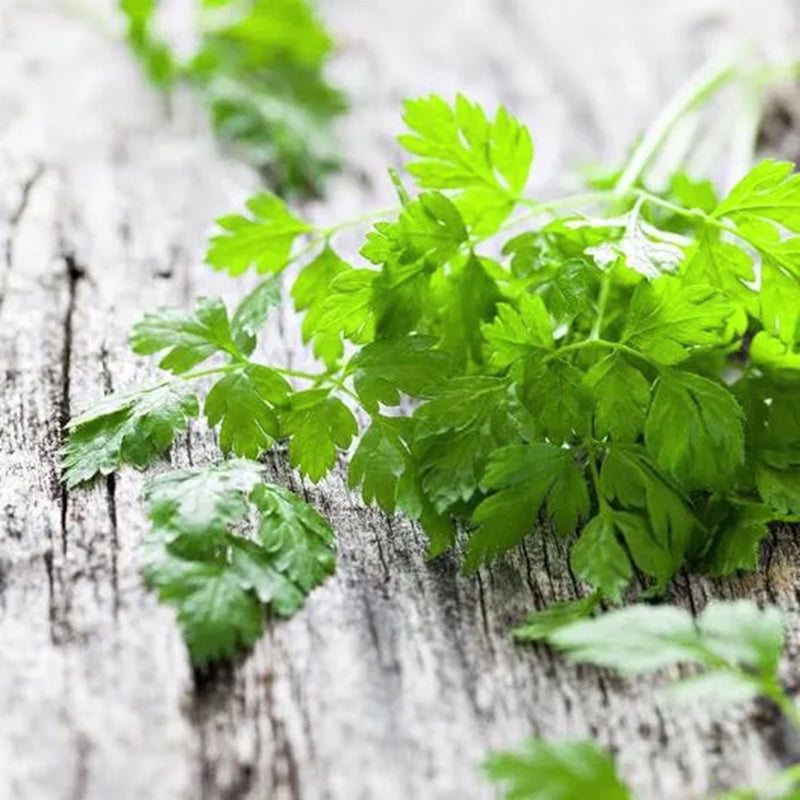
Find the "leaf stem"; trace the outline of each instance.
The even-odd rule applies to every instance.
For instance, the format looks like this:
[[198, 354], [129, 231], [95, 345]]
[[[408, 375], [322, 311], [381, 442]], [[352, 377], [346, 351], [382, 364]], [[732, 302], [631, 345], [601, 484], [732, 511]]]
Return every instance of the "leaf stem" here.
[[715, 59], [705, 64], [679, 89], [650, 126], [633, 152], [614, 188], [614, 196], [618, 199], [624, 198], [631, 190], [680, 119], [707, 99], [728, 82], [737, 74], [736, 64], [730, 56], [719, 60]]
[[542, 359], [544, 364], [567, 353], [579, 351], [589, 347], [596, 346], [602, 347], [624, 353], [631, 356], [652, 364], [651, 360], [646, 356], [640, 352], [620, 342], [615, 342], [599, 338], [589, 338], [565, 345], [553, 351]]
[[600, 334], [610, 293], [611, 285], [611, 272], [607, 270], [603, 276], [602, 282], [598, 299], [598, 304], [597, 315], [594, 321], [589, 337], [590, 340], [595, 341], [600, 340]]

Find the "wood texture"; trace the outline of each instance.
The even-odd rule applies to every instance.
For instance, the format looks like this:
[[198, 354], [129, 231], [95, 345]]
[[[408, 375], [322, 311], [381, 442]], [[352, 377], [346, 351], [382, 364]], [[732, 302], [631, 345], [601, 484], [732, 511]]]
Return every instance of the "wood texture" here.
[[[231, 668], [193, 676], [171, 611], [158, 605], [139, 579], [136, 548], [145, 524], [139, 497], [141, 476], [129, 470], [88, 491], [66, 493], [57, 479], [63, 422], [105, 393], [148, 381], [151, 369], [126, 349], [126, 329], [144, 310], [156, 304], [187, 304], [200, 293], [240, 294], [245, 286], [214, 276], [201, 263], [204, 239], [215, 215], [237, 206], [256, 183], [246, 166], [220, 155], [191, 96], [177, 96], [169, 105], [145, 86], [123, 45], [81, 16], [67, 0], [1, 0], [0, 28], [0, 798], [23, 800], [187, 799], [352, 800], [409, 798], [472, 800], [494, 796], [476, 768], [490, 749], [513, 745], [529, 734], [552, 737], [592, 735], [615, 752], [622, 771], [647, 800], [697, 798], [724, 787], [761, 779], [800, 752], [767, 708], [712, 721], [694, 708], [677, 713], [663, 702], [653, 681], [621, 681], [594, 670], [571, 668], [544, 649], [514, 646], [507, 631], [527, 610], [577, 591], [558, 543], [544, 531], [510, 559], [473, 577], [461, 577], [453, 557], [426, 564], [421, 536], [408, 522], [366, 509], [346, 490], [340, 472], [319, 487], [301, 486], [277, 454], [270, 466], [279, 481], [302, 489], [334, 525], [340, 541], [339, 569], [292, 621], [272, 626], [252, 654]], [[340, 124], [346, 168], [307, 214], [332, 221], [381, 205], [390, 195], [384, 168], [400, 161], [391, 137], [399, 128], [399, 103], [406, 95], [462, 90], [489, 104], [504, 101], [532, 126], [538, 147], [534, 179], [544, 194], [581, 160], [615, 159], [684, 77], [710, 52], [742, 37], [789, 56], [800, 29], [800, 13], [791, 1], [678, 0], [534, 3], [530, 0], [330, 0], [324, 9], [341, 47], [332, 71], [353, 98], [353, 112]], [[760, 574], [720, 583], [681, 577], [675, 601], [695, 608], [712, 596], [746, 596], [781, 604], [790, 615], [790, 673], [798, 668], [798, 543], [784, 530], [769, 540]], [[268, 329], [266, 354], [285, 366], [303, 364], [295, 318], [284, 312]], [[172, 454], [173, 463], [200, 463], [215, 458], [214, 438], [197, 425]]]

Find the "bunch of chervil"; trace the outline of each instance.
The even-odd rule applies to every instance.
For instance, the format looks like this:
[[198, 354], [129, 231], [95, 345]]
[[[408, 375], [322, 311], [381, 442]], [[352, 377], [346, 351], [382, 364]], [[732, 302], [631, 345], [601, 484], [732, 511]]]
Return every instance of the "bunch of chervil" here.
[[[800, 180], [786, 163], [761, 162], [720, 200], [709, 185], [676, 173], [667, 190], [653, 195], [641, 185], [641, 151], [613, 185], [550, 204], [524, 196], [533, 153], [529, 131], [502, 109], [490, 120], [480, 107], [459, 96], [453, 106], [433, 97], [407, 103], [402, 146], [414, 157], [407, 169], [421, 192], [413, 194], [395, 177], [400, 206], [367, 234], [359, 267], [345, 262], [333, 250], [332, 239], [345, 225], [315, 228], [295, 218], [277, 198], [263, 193], [248, 203], [249, 215], [225, 217], [209, 249], [208, 263], [235, 276], [251, 269], [270, 276], [230, 314], [219, 300], [202, 299], [193, 312], [164, 309], [147, 314], [131, 333], [134, 352], [166, 352], [159, 365], [173, 375], [155, 388], [113, 398], [72, 422], [65, 454], [66, 480], [75, 484], [131, 463], [142, 468], [164, 451], [200, 410], [195, 392], [214, 376], [202, 409], [225, 454], [255, 460], [280, 441], [288, 442], [289, 461], [315, 482], [333, 467], [338, 451], [350, 451], [349, 484], [389, 513], [399, 509], [424, 527], [434, 556], [451, 547], [459, 529], [467, 535], [465, 567], [473, 570], [517, 545], [545, 519], [571, 543], [571, 566], [600, 596], [618, 600], [638, 570], [659, 590], [685, 563], [717, 576], [753, 566], [768, 522], [800, 515]], [[254, 639], [260, 628], [259, 600], [288, 613], [332, 565], [329, 531], [313, 512], [288, 493], [264, 483], [252, 461], [234, 460], [212, 467], [158, 477], [147, 489], [153, 523], [148, 574], [165, 599], [176, 604], [196, 657], [211, 659]], [[277, 274], [299, 259], [305, 261], [290, 291], [307, 340], [322, 367], [314, 374], [253, 362], [257, 333], [280, 298]], [[244, 526], [251, 506], [259, 523]]]

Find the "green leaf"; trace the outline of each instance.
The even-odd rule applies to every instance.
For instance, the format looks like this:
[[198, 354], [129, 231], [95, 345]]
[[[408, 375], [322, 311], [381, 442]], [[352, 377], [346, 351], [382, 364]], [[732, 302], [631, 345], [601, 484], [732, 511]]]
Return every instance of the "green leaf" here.
[[716, 657], [730, 664], [758, 670], [765, 676], [772, 676], [777, 670], [784, 644], [784, 624], [781, 611], [774, 606], [761, 610], [753, 601], [740, 600], [731, 602], [713, 601], [708, 604], [698, 619], [698, 629], [704, 648]]
[[146, 559], [145, 574], [149, 584], [157, 589], [160, 599], [176, 607], [180, 624], [194, 661], [198, 664], [232, 655], [237, 649], [252, 645], [262, 631], [262, 603], [287, 617], [299, 608], [306, 594], [334, 570], [333, 534], [326, 522], [297, 496], [280, 487], [262, 482], [259, 464], [235, 459], [216, 466], [174, 471], [155, 478], [144, 487], [152, 528], [145, 545]]
[[800, 232], [800, 178], [795, 172], [794, 163], [765, 160], [754, 167], [733, 188], [714, 211], [712, 216], [716, 218], [729, 217], [739, 224], [756, 221], [772, 223], [794, 232]]
[[119, 7], [127, 19], [127, 29], [126, 36], [131, 49], [140, 61], [149, 80], [158, 88], [167, 88], [175, 78], [176, 65], [170, 50], [164, 42], [159, 39], [153, 29], [156, 15], [156, 0], [120, 0]]
[[356, 391], [363, 406], [369, 411], [376, 412], [380, 404], [394, 406], [400, 404], [400, 392], [418, 398], [428, 397], [432, 389], [452, 374], [452, 360], [448, 353], [436, 348], [436, 338], [421, 336], [408, 336], [400, 339], [377, 341], [362, 348], [350, 361], [347, 370], [352, 373]]
[[233, 339], [226, 309], [222, 302], [215, 298], [199, 298], [194, 313], [172, 308], [163, 308], [145, 315], [143, 319], [133, 326], [130, 337], [131, 345], [134, 352], [141, 355], [149, 355], [168, 349], [170, 350], [159, 363], [160, 368], [180, 375], [217, 353], [225, 353], [236, 358], [241, 355]]
[[614, 765], [610, 757], [591, 741], [569, 741], [552, 743], [541, 740], [529, 740], [520, 753], [504, 752], [494, 754], [483, 767], [492, 781], [503, 785], [507, 800], [585, 800], [590, 797], [599, 800], [632, 800], [632, 794], [616, 773]]
[[686, 360], [696, 352], [726, 345], [733, 339], [736, 331], [731, 331], [729, 321], [737, 310], [719, 291], [709, 286], [697, 285], [682, 286], [673, 279], [661, 278], [651, 283], [642, 283], [635, 292], [631, 301], [627, 322], [622, 337], [623, 342], [639, 350], [645, 355], [660, 363], [670, 365]]
[[252, 646], [260, 637], [262, 630], [262, 609], [256, 597], [243, 586], [239, 576], [221, 562], [196, 561], [172, 556], [167, 552], [157, 556], [151, 546], [151, 562], [144, 567], [148, 585], [157, 590], [160, 601], [177, 607], [177, 618], [193, 661], [199, 665], [232, 655], [239, 649]]
[[324, 329], [321, 324], [324, 314], [325, 298], [335, 279], [351, 268], [327, 245], [320, 253], [300, 271], [292, 287], [291, 293], [297, 312], [305, 312], [302, 325], [302, 335], [304, 343], [312, 342], [314, 355], [323, 360], [328, 367], [335, 365], [342, 356], [343, 348], [338, 326], [333, 331]]
[[703, 657], [698, 645], [698, 635], [691, 615], [684, 610], [671, 606], [653, 606], [636, 605], [618, 610], [611, 611], [589, 620], [581, 620], [556, 630], [550, 637], [550, 643], [567, 653], [572, 660], [612, 668], [624, 674], [634, 674], [657, 670], [677, 662], [702, 663]]
[[584, 383], [584, 373], [565, 360], [558, 359], [547, 362], [533, 362], [526, 371], [523, 392], [523, 399], [526, 407], [538, 424], [542, 434], [555, 443], [567, 442], [574, 439], [583, 439], [589, 431], [591, 422], [592, 398]]
[[276, 277], [271, 277], [257, 285], [238, 305], [231, 320], [231, 333], [238, 349], [246, 356], [250, 356], [255, 348], [258, 334], [266, 321], [271, 309], [279, 306], [281, 301], [280, 282]]
[[739, 570], [755, 570], [758, 565], [760, 545], [769, 533], [768, 523], [774, 518], [775, 513], [769, 506], [748, 502], [732, 504], [721, 498], [714, 504], [721, 519], [714, 520], [703, 518], [704, 524], [711, 529], [709, 545], [699, 562], [704, 572], [713, 577], [721, 577], [730, 575]]
[[360, 254], [375, 264], [410, 264], [424, 260], [436, 266], [442, 265], [456, 253], [469, 236], [457, 207], [452, 201], [440, 192], [422, 193], [415, 201], [404, 206], [395, 222], [378, 222], [368, 236]]
[[577, 620], [590, 616], [600, 602], [600, 595], [594, 594], [575, 600], [551, 603], [544, 609], [532, 612], [527, 616], [523, 623], [512, 631], [514, 638], [519, 641], [528, 642], [536, 642], [549, 638], [552, 633], [562, 627]]
[[641, 570], [665, 583], [682, 564], [697, 523], [682, 497], [658, 471], [640, 448], [616, 446], [608, 449], [601, 470], [601, 488], [607, 499], [621, 507], [614, 512], [614, 524], [621, 531], [636, 564]]
[[522, 295], [517, 308], [507, 303], [502, 303], [497, 306], [497, 315], [491, 323], [482, 326], [481, 330], [485, 343], [485, 350], [489, 365], [495, 369], [502, 370], [537, 352], [542, 353], [553, 349], [554, 345], [552, 321], [543, 300], [540, 296]]
[[111, 474], [125, 463], [142, 469], [147, 466], [172, 445], [175, 435], [187, 429], [189, 420], [199, 413], [197, 398], [183, 386], [164, 384], [153, 388], [139, 392], [111, 395], [68, 423], [67, 441], [62, 452], [62, 466], [67, 487], [72, 488], [97, 476]]
[[650, 384], [639, 370], [632, 366], [624, 356], [617, 354], [612, 354], [596, 364], [586, 374], [585, 383], [592, 390], [596, 400], [594, 419], [595, 434], [601, 438], [608, 436], [619, 442], [635, 442], [644, 430], [645, 417], [650, 403]]
[[507, 420], [508, 383], [503, 379], [482, 376], [453, 378], [436, 389], [433, 397], [414, 411], [414, 454], [419, 469], [422, 489], [439, 514], [455, 504], [469, 502], [478, 490], [481, 475], [490, 454], [502, 444], [502, 429]]
[[364, 434], [350, 460], [348, 478], [351, 489], [361, 486], [362, 497], [367, 504], [375, 502], [387, 513], [392, 513], [396, 506], [400, 480], [409, 468], [410, 454], [398, 429], [406, 420], [402, 418], [392, 418], [375, 415], [370, 426]]
[[744, 461], [743, 412], [733, 395], [721, 384], [691, 373], [663, 370], [656, 382], [654, 396], [645, 427], [645, 440], [647, 449], [658, 466], [690, 490], [708, 487], [722, 489], [729, 487], [737, 471]]
[[764, 502], [775, 512], [780, 515], [800, 515], [800, 466], [789, 469], [781, 469], [765, 464], [759, 464], [756, 471], [756, 481], [759, 494]]
[[253, 267], [258, 273], [279, 273], [287, 264], [293, 243], [299, 235], [313, 231], [311, 227], [291, 214], [282, 200], [271, 193], [263, 192], [247, 200], [246, 206], [251, 216], [231, 215], [221, 218], [216, 222], [222, 232], [212, 237], [206, 259], [207, 263], [215, 269], [227, 271], [233, 276], [239, 276]]
[[705, 664], [713, 669], [756, 670], [768, 681], [774, 680], [784, 643], [782, 614], [775, 607], [761, 610], [751, 601], [739, 600], [734, 602], [711, 601], [695, 622], [687, 611], [670, 606], [632, 606], [563, 627], [550, 636], [550, 641], [557, 647], [567, 652], [571, 659], [613, 668], [625, 675], [656, 670], [678, 662]]
[[493, 492], [477, 506], [471, 520], [477, 527], [470, 537], [465, 565], [466, 570], [473, 570], [516, 545], [534, 529], [542, 504], [546, 501], [548, 512], [562, 535], [573, 531], [579, 517], [588, 514], [590, 504], [582, 466], [576, 463], [570, 450], [543, 443], [513, 445], [499, 449], [492, 454], [480, 484], [484, 490]]
[[720, 669], [709, 671], [700, 675], [684, 679], [669, 688], [668, 697], [676, 703], [691, 709], [701, 705], [713, 712], [726, 710], [732, 707], [752, 701], [759, 693], [759, 683], [751, 677], [740, 673]]
[[200, 550], [211, 549], [223, 541], [230, 527], [242, 521], [248, 512], [247, 498], [261, 480], [260, 466], [254, 461], [231, 460], [212, 467], [202, 467], [170, 471], [146, 482], [143, 494], [148, 506], [148, 515], [154, 528], [167, 543], [180, 539], [193, 541]]
[[493, 318], [501, 294], [496, 281], [489, 273], [491, 268], [503, 270], [498, 264], [471, 254], [460, 265], [451, 261], [449, 274], [443, 277], [439, 302], [441, 322], [442, 348], [452, 354], [454, 366], [461, 367], [471, 360], [476, 363], [482, 363], [482, 325]]
[[330, 290], [322, 304], [318, 330], [330, 336], [342, 336], [357, 344], [365, 344], [373, 340], [375, 332], [375, 317], [372, 307], [374, 284], [379, 272], [363, 269], [347, 269], [334, 277], [330, 285]]
[[576, 543], [572, 546], [570, 559], [572, 568], [578, 578], [586, 581], [603, 596], [613, 600], [619, 600], [623, 591], [629, 584], [633, 575], [631, 560], [618, 540], [616, 528], [613, 523], [614, 516], [608, 512], [595, 517], [587, 523]]
[[254, 366], [241, 371], [226, 375], [217, 381], [208, 394], [204, 409], [209, 426], [213, 427], [221, 423], [219, 442], [222, 452], [255, 459], [268, 450], [280, 435], [280, 426], [274, 406], [287, 403], [291, 388], [277, 372], [266, 367]]
[[316, 483], [335, 465], [337, 448], [344, 450], [348, 448], [352, 439], [358, 432], [358, 426], [352, 413], [340, 399], [330, 396], [329, 389], [312, 389], [292, 394], [291, 405], [282, 420], [282, 431], [289, 439], [289, 459], [291, 464]]
[[518, 197], [525, 188], [533, 156], [533, 144], [528, 130], [501, 107], [490, 122], [482, 108], [458, 94], [452, 107], [439, 97], [433, 96], [405, 102], [404, 121], [411, 132], [398, 137], [402, 146], [410, 153], [421, 158], [408, 164], [408, 170], [422, 187], [440, 189], [461, 189], [480, 187], [510, 197]]

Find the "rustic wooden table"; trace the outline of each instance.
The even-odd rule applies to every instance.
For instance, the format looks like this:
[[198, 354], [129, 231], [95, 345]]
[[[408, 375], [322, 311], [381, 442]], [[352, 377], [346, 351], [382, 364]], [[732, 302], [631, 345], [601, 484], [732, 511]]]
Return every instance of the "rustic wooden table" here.
[[[246, 166], [220, 154], [192, 97], [178, 96], [169, 106], [145, 86], [124, 45], [75, 12], [75, 0], [2, 0], [0, 11], [0, 797], [15, 800], [226, 798], [330, 800], [470, 800], [494, 796], [475, 768], [491, 748], [513, 745], [529, 734], [553, 737], [590, 735], [615, 752], [622, 771], [646, 800], [700, 798], [721, 787], [760, 779], [799, 751], [768, 713], [732, 714], [713, 722], [699, 710], [672, 711], [649, 680], [620, 681], [591, 669], [573, 669], [544, 649], [514, 646], [507, 631], [527, 610], [576, 593], [558, 543], [544, 533], [507, 561], [472, 577], [462, 577], [453, 558], [425, 563], [422, 537], [409, 523], [364, 508], [346, 489], [340, 473], [319, 487], [303, 487], [338, 530], [339, 569], [295, 619], [272, 627], [250, 656], [234, 667], [194, 680], [172, 613], [144, 589], [137, 568], [137, 544], [145, 527], [138, 474], [130, 470], [88, 491], [66, 493], [59, 484], [58, 456], [64, 420], [105, 393], [149, 379], [149, 367], [129, 355], [125, 334], [132, 321], [154, 304], [187, 304], [199, 293], [241, 294], [244, 286], [214, 275], [202, 265], [203, 242], [214, 216], [237, 206], [257, 182]], [[536, 139], [535, 185], [545, 192], [581, 160], [615, 159], [686, 75], [726, 40], [742, 38], [789, 56], [800, 32], [800, 9], [794, 0], [561, 0], [547, 3], [530, 0], [329, 0], [324, 10], [341, 48], [333, 70], [354, 104], [340, 131], [347, 168], [307, 213], [331, 221], [383, 204], [390, 192], [385, 167], [398, 162], [399, 101], [407, 95], [461, 90], [489, 104], [502, 100], [530, 124]], [[789, 531], [771, 538], [760, 574], [720, 583], [681, 577], [675, 589], [675, 602], [694, 607], [712, 596], [745, 596], [778, 603], [789, 612], [791, 664], [798, 667], [798, 546]], [[287, 313], [274, 322], [267, 337], [269, 355], [283, 364], [301, 364], [296, 321]], [[197, 426], [171, 455], [178, 464], [213, 458], [213, 439]], [[280, 481], [298, 484], [278, 457], [272, 467]]]

